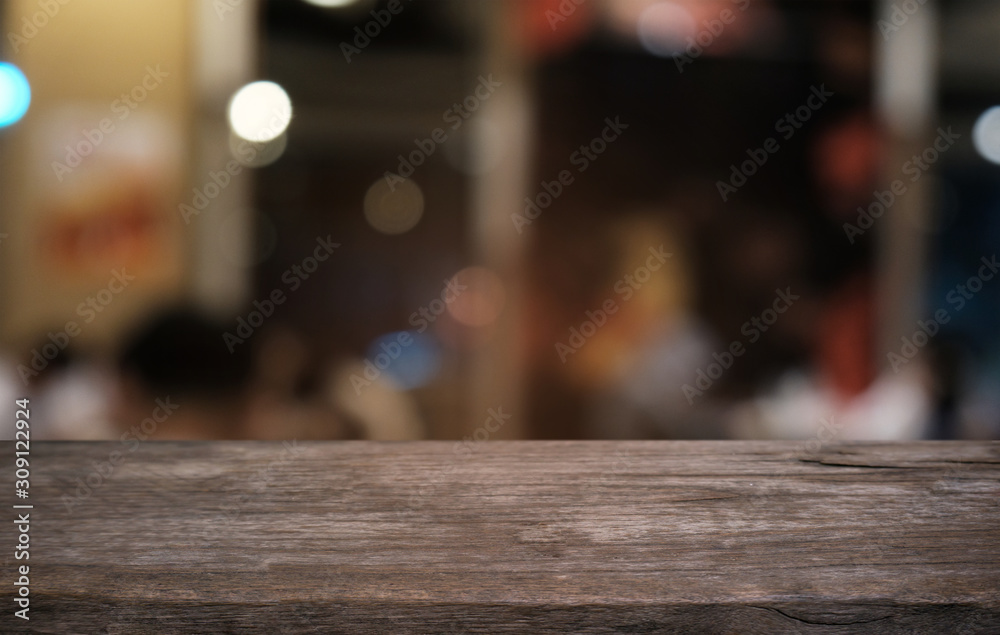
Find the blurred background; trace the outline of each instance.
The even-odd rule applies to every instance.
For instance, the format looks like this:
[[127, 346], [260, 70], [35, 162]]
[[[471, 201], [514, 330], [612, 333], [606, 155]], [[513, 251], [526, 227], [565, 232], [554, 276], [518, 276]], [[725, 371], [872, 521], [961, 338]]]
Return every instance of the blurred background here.
[[[670, 0], [194, 0], [159, 2], [112, 0], [6, 0], [0, 14], [0, 410], [30, 397], [35, 439], [368, 439], [789, 438], [813, 448], [834, 439], [1000, 438], [1000, 266], [1000, 4], [991, 0]], [[4, 416], [3, 435], [13, 438], [13, 416]]]

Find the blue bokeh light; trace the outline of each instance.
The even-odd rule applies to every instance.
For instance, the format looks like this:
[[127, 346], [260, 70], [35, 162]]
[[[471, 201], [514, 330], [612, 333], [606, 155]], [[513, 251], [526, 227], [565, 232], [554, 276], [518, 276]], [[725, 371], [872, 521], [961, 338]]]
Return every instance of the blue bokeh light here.
[[[410, 331], [389, 333], [381, 336], [373, 341], [368, 350], [368, 359], [394, 384], [400, 389], [407, 390], [427, 385], [438, 374], [441, 364], [441, 354], [439, 344], [430, 336]], [[400, 345], [400, 335], [409, 335], [409, 339], [403, 338], [403, 341], [409, 341], [409, 345]]]
[[0, 127], [6, 127], [20, 120], [28, 109], [31, 98], [30, 86], [25, 76], [16, 66], [0, 61]]

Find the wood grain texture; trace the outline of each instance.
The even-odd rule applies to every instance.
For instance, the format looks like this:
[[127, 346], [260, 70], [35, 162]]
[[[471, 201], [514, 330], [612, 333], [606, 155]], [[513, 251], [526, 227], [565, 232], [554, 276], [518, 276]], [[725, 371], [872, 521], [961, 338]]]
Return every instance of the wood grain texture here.
[[[811, 453], [795, 442], [657, 442], [489, 442], [458, 451], [454, 442], [384, 443], [144, 442], [132, 453], [119, 443], [37, 443], [32, 445], [31, 622], [13, 619], [9, 608], [1, 619], [9, 632], [72, 633], [460, 633], [465, 632], [692, 633], [1000, 633], [1000, 443], [928, 442], [897, 444], [830, 443]], [[112, 452], [126, 450], [113, 473], [95, 476]], [[4, 584], [13, 583], [14, 560], [8, 557]]]

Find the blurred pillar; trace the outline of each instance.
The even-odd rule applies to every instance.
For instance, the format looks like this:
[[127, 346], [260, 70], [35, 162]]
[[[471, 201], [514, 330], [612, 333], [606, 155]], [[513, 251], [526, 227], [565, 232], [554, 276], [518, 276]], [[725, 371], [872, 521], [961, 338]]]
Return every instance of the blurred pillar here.
[[[191, 219], [186, 228], [191, 233], [188, 274], [190, 291], [198, 304], [223, 315], [239, 310], [251, 294], [253, 233], [252, 189], [253, 169], [246, 167], [226, 182], [227, 166], [234, 158], [230, 151], [230, 134], [226, 112], [230, 96], [243, 85], [256, 79], [259, 4], [257, 0], [244, 0], [240, 2], [207, 2], [203, 0], [191, 0], [195, 19], [192, 58], [196, 116], [194, 125], [195, 157], [189, 176], [192, 187], [201, 190], [213, 182], [213, 173], [226, 183], [204, 211]], [[189, 188], [186, 199], [190, 199], [196, 194]]]
[[934, 198], [933, 184], [926, 174], [914, 182], [901, 173], [903, 165], [924, 150], [932, 140], [935, 105], [938, 39], [936, 3], [932, 0], [919, 4], [913, 14], [903, 13], [899, 1], [879, 0], [876, 9], [874, 36], [876, 53], [875, 88], [876, 107], [887, 134], [887, 149], [882, 188], [888, 188], [893, 180], [903, 178], [907, 187], [905, 194], [898, 196], [880, 220], [877, 271], [878, 332], [876, 336], [877, 368], [887, 367], [887, 351], [898, 350], [901, 336], [912, 334], [923, 314], [921, 293], [925, 276], [926, 232]]
[[512, 225], [511, 214], [520, 211], [526, 192], [532, 153], [532, 99], [528, 67], [514, 30], [517, 26], [514, 2], [480, 3], [481, 17], [486, 32], [480, 70], [503, 84], [485, 104], [481, 116], [486, 125], [477, 126], [473, 142], [479, 146], [474, 153], [498, 157], [492, 168], [472, 178], [471, 217], [471, 241], [476, 259], [501, 277], [506, 291], [506, 303], [492, 338], [486, 347], [475, 354], [472, 361], [470, 408], [471, 422], [480, 422], [487, 417], [487, 409], [500, 407], [511, 416], [490, 439], [523, 437], [522, 383], [524, 378], [520, 328], [522, 291], [521, 287], [524, 240]]

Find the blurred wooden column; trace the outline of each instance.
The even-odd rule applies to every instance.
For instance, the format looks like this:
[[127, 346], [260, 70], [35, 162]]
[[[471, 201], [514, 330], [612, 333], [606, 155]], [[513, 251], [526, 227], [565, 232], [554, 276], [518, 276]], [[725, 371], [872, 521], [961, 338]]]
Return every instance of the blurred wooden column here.
[[[938, 20], [935, 0], [928, 0], [912, 14], [902, 14], [907, 19], [894, 30], [880, 28], [880, 23], [896, 26], [902, 18], [893, 14], [901, 3], [894, 0], [879, 0], [876, 7], [874, 32], [876, 57], [874, 90], [877, 111], [885, 127], [888, 142], [881, 189], [887, 188], [894, 179], [900, 178], [902, 166], [915, 154], [920, 154], [933, 139], [938, 51]], [[877, 222], [878, 240], [877, 276], [878, 330], [876, 334], [876, 367], [882, 369], [888, 365], [887, 352], [899, 350], [901, 336], [913, 334], [918, 320], [924, 317], [921, 294], [925, 277], [926, 259], [926, 228], [931, 218], [934, 192], [932, 182], [925, 173], [916, 182], [908, 182], [905, 194], [896, 198], [892, 205]]]
[[479, 69], [484, 76], [491, 75], [502, 84], [484, 104], [473, 133], [474, 152], [497, 158], [490, 169], [471, 177], [471, 202], [470, 234], [474, 259], [500, 276], [506, 292], [505, 306], [489, 344], [472, 356], [469, 388], [469, 432], [482, 424], [491, 409], [501, 408], [512, 416], [489, 439], [523, 438], [522, 382], [524, 378], [520, 328], [522, 295], [521, 283], [525, 238], [517, 232], [511, 220], [511, 214], [518, 212], [526, 195], [532, 154], [533, 105], [527, 61], [518, 45], [516, 3], [492, 2], [478, 4], [484, 40]]

